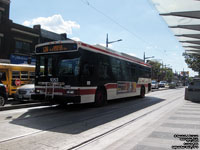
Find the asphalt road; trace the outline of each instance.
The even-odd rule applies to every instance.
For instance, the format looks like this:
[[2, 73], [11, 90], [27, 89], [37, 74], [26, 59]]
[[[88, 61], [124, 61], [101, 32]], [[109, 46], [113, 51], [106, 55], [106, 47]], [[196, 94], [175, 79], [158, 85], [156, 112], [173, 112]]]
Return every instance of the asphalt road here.
[[[116, 100], [108, 103], [106, 106], [99, 108], [94, 108], [90, 105], [74, 105], [63, 108], [56, 106], [44, 106], [5, 111], [0, 112], [0, 149], [3, 150], [7, 149], [12, 150], [20, 149], [38, 150], [43, 149], [52, 150], [63, 149], [61, 150], [74, 149], [118, 149], [122, 144], [120, 139], [126, 137], [127, 134], [132, 133], [136, 136], [138, 132], [144, 130], [168, 113], [183, 105], [186, 103], [183, 99], [184, 95], [184, 88], [179, 89], [175, 89], [152, 92], [142, 99], [138, 98], [132, 98]], [[131, 148], [138, 143], [138, 140], [145, 136], [140, 134], [140, 138], [135, 139], [132, 141]]]

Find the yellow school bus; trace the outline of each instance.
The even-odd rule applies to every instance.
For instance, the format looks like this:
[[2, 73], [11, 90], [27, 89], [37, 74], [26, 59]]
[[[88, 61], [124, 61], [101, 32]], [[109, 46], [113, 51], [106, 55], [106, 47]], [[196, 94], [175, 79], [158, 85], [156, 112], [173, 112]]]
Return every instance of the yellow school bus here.
[[35, 66], [31, 65], [23, 64], [8, 64], [0, 63], [0, 66], [1, 80], [4, 85], [6, 85], [8, 94], [10, 96], [14, 96], [15, 93], [17, 88], [20, 86], [27, 84], [33, 83], [34, 82], [35, 74]]

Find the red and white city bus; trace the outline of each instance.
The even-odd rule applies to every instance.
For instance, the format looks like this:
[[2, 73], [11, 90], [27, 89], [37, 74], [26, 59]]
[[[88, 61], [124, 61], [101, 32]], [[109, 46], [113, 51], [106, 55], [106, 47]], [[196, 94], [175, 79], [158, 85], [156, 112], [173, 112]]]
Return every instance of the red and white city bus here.
[[136, 96], [144, 97], [151, 89], [151, 65], [144, 63], [141, 59], [103, 47], [99, 45], [94, 46], [80, 42], [69, 40], [65, 41], [60, 41], [40, 44], [36, 46], [36, 69], [35, 90], [36, 94], [32, 97], [51, 100], [57, 103], [72, 103], [77, 104], [94, 102], [95, 106], [101, 106], [105, 104], [107, 100]]

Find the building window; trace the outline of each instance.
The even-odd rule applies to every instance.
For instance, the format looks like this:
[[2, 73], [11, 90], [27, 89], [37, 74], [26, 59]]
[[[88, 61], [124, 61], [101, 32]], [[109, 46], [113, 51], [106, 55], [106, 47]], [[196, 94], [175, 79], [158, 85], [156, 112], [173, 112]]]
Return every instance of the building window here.
[[16, 41], [15, 50], [16, 48], [15, 52], [18, 53], [22, 53], [29, 54], [30, 52], [30, 47], [31, 47], [30, 43], [22, 41]]

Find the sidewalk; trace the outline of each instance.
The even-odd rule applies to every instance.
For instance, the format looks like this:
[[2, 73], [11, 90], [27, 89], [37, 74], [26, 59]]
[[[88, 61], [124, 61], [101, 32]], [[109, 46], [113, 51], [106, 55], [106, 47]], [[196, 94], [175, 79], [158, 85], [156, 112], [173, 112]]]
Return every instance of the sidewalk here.
[[152, 129], [152, 132], [135, 146], [132, 150], [160, 150], [185, 149], [189, 149], [200, 150], [200, 103], [194, 103], [186, 100], [185, 104], [161, 119], [161, 120], [157, 121], [151, 129], [147, 129], [147, 131]]

